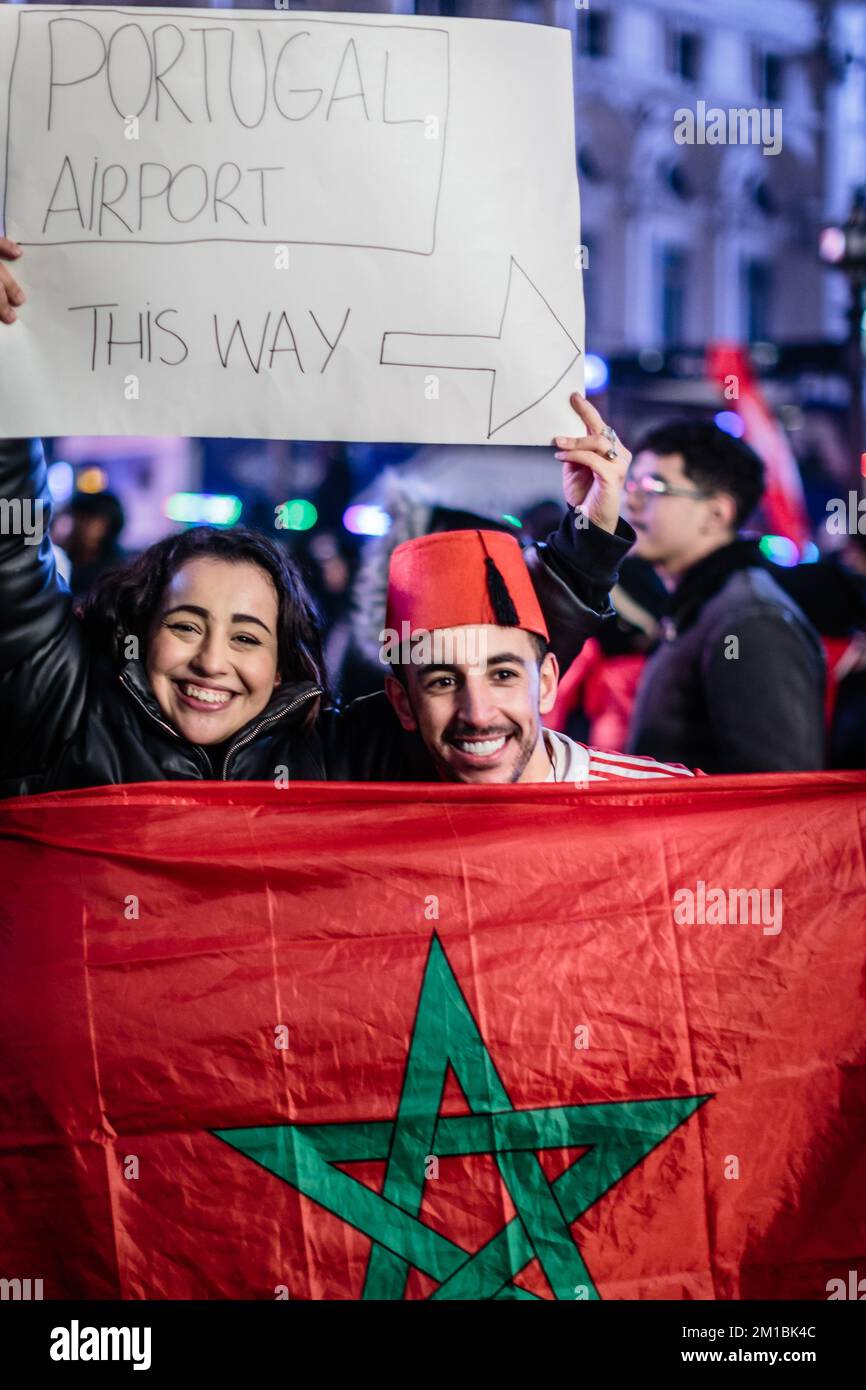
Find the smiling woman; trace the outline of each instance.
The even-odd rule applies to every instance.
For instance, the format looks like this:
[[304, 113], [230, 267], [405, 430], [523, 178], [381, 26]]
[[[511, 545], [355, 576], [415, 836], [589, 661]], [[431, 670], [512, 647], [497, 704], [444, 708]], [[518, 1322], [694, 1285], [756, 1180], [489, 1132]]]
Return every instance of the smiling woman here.
[[[318, 780], [327, 774], [322, 728], [342, 723], [338, 714], [319, 715], [324, 686], [318, 618], [301, 576], [284, 546], [245, 528], [192, 527], [157, 542], [130, 563], [102, 575], [79, 611], [57, 573], [47, 527], [36, 546], [17, 536], [0, 537], [0, 721], [6, 734], [0, 754], [0, 795], [131, 782], [205, 779], [289, 781], [298, 778]], [[38, 441], [0, 440], [0, 495], [47, 497], [47, 469]], [[378, 721], [373, 711], [357, 728], [365, 744]], [[335, 760], [345, 749], [334, 733]]]
[[[263, 537], [243, 529], [227, 533], [202, 526], [159, 541], [126, 568], [103, 577], [89, 598], [83, 612], [85, 628], [99, 646], [108, 646], [116, 658], [143, 655], [143, 672], [160, 712], [175, 731], [194, 744], [205, 747], [226, 742], [265, 710], [285, 676], [305, 699], [307, 723], [316, 718], [322, 682], [321, 654], [314, 610], [297, 571], [284, 551]], [[128, 681], [136, 675], [135, 669], [122, 675]]]
[[281, 680], [277, 657], [277, 630], [279, 607], [276, 587], [267, 572], [247, 560], [232, 561], [204, 555], [184, 564], [167, 584], [149, 633], [146, 669], [156, 700], [178, 730], [195, 743], [206, 745], [225, 740], [264, 709]]

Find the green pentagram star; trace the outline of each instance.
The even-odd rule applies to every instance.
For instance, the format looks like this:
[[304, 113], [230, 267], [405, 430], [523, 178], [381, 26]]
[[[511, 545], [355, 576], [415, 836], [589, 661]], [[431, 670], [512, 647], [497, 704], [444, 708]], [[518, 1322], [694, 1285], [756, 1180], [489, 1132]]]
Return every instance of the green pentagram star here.
[[[372, 1239], [363, 1299], [402, 1299], [410, 1267], [418, 1268], [438, 1282], [431, 1299], [535, 1299], [534, 1295], [512, 1281], [536, 1257], [556, 1299], [600, 1298], [570, 1228], [586, 1210], [711, 1097], [699, 1096], [514, 1110], [439, 941], [434, 934], [421, 988], [397, 1119], [327, 1124], [297, 1124], [217, 1130], [215, 1135]], [[419, 1220], [429, 1158], [492, 1153], [517, 1214], [477, 1252], [469, 1252]], [[387, 1165], [381, 1195], [333, 1165], [362, 1160], [385, 1160]], [[459, 1116], [439, 1115], [449, 1062], [473, 1113]], [[553, 1182], [547, 1178], [538, 1155], [542, 1149], [587, 1148]]]

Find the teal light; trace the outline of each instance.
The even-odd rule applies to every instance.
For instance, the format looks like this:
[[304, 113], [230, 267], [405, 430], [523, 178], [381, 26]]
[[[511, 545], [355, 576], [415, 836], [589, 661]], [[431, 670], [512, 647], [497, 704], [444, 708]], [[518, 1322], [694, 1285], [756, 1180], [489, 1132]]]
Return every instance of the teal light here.
[[523, 527], [520, 519], [510, 514], [502, 514], [505, 521], [517, 528]]
[[280, 529], [295, 531], [304, 531], [313, 527], [318, 519], [318, 512], [314, 504], [305, 499], [291, 499], [280, 506], [278, 525]]
[[206, 524], [218, 527], [232, 527], [240, 519], [243, 505], [237, 496], [184, 492], [179, 492], [167, 496], [164, 505], [164, 514], [173, 521], [188, 524]]

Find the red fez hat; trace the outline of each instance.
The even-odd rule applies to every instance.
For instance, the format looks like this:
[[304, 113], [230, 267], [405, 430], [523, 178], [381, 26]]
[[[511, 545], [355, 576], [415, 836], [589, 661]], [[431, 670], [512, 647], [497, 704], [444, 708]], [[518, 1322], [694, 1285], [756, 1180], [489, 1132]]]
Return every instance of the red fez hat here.
[[412, 632], [473, 625], [515, 626], [548, 638], [548, 630], [517, 538], [503, 531], [465, 530], [430, 534], [398, 545], [392, 553], [389, 572], [386, 627], [399, 632], [404, 621]]

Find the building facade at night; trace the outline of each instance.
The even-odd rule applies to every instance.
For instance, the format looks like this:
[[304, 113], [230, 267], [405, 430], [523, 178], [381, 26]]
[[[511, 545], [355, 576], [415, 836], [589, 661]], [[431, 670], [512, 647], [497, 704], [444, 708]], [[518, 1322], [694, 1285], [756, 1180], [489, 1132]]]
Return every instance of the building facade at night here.
[[[673, 344], [698, 346], [710, 339], [793, 341], [844, 336], [845, 283], [822, 267], [816, 251], [822, 225], [845, 217], [854, 188], [866, 182], [866, 8], [849, 0], [775, 0], [766, 6], [743, 0], [710, 7], [702, 0], [432, 0], [392, 0], [391, 11], [533, 21], [571, 27], [575, 34], [575, 102], [588, 308], [588, 346], [599, 353], [618, 353]], [[781, 139], [778, 153], [765, 153], [761, 143], [677, 144], [675, 132], [677, 110], [774, 112]]]

